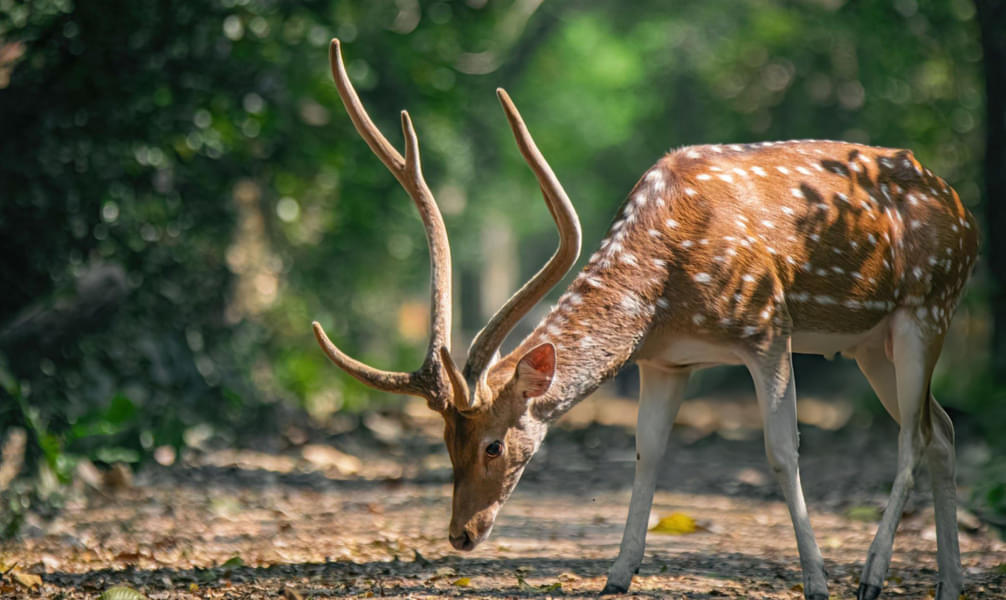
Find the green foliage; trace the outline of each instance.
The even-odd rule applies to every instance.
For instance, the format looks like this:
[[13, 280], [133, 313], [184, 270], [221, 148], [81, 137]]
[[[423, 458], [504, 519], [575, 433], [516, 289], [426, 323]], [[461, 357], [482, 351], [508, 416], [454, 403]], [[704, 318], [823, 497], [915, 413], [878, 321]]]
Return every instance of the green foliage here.
[[397, 112], [408, 106], [418, 130], [426, 175], [443, 209], [452, 241], [463, 336], [471, 336], [483, 321], [478, 281], [492, 250], [483, 246], [489, 225], [504, 222], [519, 239], [518, 280], [535, 272], [555, 245], [552, 223], [494, 99], [493, 88], [507, 86], [582, 215], [587, 250], [601, 237], [616, 207], [639, 174], [670, 146], [807, 137], [846, 139], [913, 148], [924, 162], [951, 181], [971, 207], [979, 203], [982, 93], [974, 9], [966, 0], [881, 3], [836, 0], [684, 3], [669, 10], [665, 2], [524, 3], [518, 2], [189, 0], [157, 1], [0, 0], [0, 282], [0, 352], [4, 354], [0, 433], [18, 425], [31, 432], [30, 458], [66, 479], [77, 456], [114, 463], [140, 461], [159, 445], [182, 446], [186, 429], [207, 422], [232, 431], [260, 422], [276, 399], [297, 403], [319, 417], [384, 399], [330, 367], [314, 344], [309, 323], [319, 319], [336, 342], [366, 362], [397, 370], [417, 367], [426, 346], [414, 323], [427, 298], [428, 274], [424, 235], [409, 200], [352, 129], [328, 75], [327, 46], [332, 35], [341, 37], [349, 71], [374, 119], [393, 143], [401, 145]]

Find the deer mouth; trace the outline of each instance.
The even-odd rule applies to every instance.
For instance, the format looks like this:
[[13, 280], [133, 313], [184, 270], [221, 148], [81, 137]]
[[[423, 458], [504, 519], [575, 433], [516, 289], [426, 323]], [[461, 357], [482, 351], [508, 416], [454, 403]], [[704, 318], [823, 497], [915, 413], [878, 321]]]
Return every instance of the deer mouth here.
[[471, 551], [476, 547], [477, 541], [471, 537], [466, 530], [462, 534], [457, 536], [453, 535], [449, 535], [449, 540], [451, 544], [456, 550], [465, 551]]
[[476, 527], [465, 527], [460, 533], [456, 534], [450, 531], [448, 536], [452, 547], [457, 550], [466, 552], [474, 550], [478, 545], [488, 538], [493, 528], [493, 523], [491, 522], [480, 532], [473, 531]]

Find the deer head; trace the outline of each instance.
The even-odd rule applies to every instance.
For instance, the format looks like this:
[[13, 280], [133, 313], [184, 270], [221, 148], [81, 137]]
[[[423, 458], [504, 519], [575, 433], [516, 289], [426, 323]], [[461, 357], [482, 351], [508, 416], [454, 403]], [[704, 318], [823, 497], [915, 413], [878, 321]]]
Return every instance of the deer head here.
[[557, 359], [555, 347], [548, 343], [500, 358], [497, 350], [511, 329], [565, 274], [580, 255], [581, 235], [578, 217], [563, 188], [535, 144], [525, 124], [506, 92], [498, 88], [497, 94], [521, 152], [536, 177], [559, 232], [559, 246], [546, 265], [501, 307], [474, 339], [462, 371], [451, 357], [451, 260], [449, 243], [442, 216], [422, 173], [417, 136], [407, 111], [400, 113], [406, 151], [403, 158], [371, 121], [345, 71], [338, 39], [331, 40], [330, 63], [340, 97], [359, 134], [412, 198], [423, 222], [430, 251], [431, 273], [431, 335], [424, 362], [411, 373], [378, 370], [349, 357], [333, 344], [317, 321], [312, 324], [319, 344], [333, 362], [360, 381], [378, 390], [420, 396], [445, 419], [444, 437], [454, 471], [453, 513], [448, 535], [454, 548], [469, 551], [488, 536], [500, 507], [512, 491], [545, 434], [546, 424], [530, 409], [545, 396], [554, 377]]

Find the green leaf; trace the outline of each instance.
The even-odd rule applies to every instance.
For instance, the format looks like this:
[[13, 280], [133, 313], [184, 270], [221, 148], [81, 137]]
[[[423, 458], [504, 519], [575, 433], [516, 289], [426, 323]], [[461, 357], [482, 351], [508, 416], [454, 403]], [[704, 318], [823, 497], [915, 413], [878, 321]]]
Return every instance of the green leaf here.
[[135, 463], [139, 462], [140, 458], [138, 451], [129, 448], [119, 447], [100, 447], [94, 453], [94, 457], [98, 460], [107, 463]]

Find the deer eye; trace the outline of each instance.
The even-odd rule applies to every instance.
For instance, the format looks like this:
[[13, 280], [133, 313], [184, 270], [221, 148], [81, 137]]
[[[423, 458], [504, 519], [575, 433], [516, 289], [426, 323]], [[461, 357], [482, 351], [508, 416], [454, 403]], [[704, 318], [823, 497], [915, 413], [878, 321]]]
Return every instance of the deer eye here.
[[503, 446], [501, 441], [497, 440], [490, 443], [486, 448], [486, 453], [490, 458], [494, 458], [499, 456], [502, 452]]

